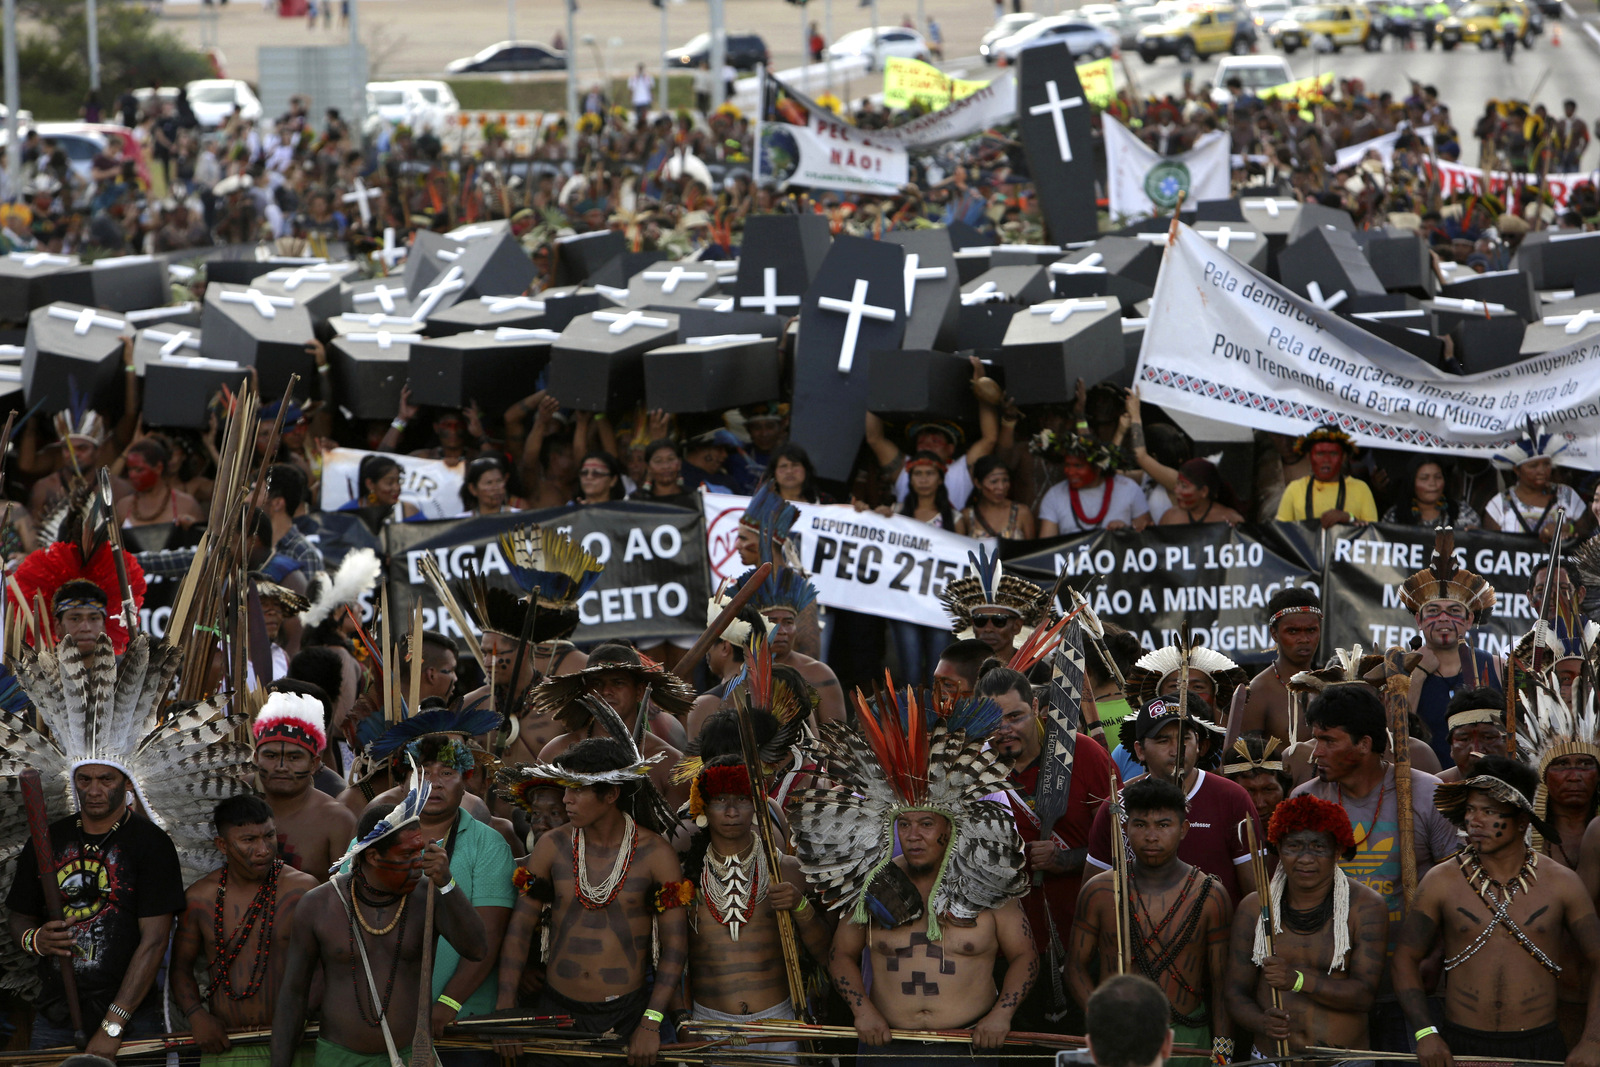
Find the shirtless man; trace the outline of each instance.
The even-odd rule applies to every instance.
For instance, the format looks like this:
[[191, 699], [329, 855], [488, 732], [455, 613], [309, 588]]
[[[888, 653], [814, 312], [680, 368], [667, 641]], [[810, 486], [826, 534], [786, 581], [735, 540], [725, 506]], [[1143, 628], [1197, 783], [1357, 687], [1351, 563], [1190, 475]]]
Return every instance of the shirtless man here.
[[[622, 645], [609, 644], [597, 647], [590, 655], [590, 666], [581, 673], [581, 689], [572, 679], [543, 683], [534, 691], [533, 706], [542, 713], [560, 719], [575, 696], [584, 691], [610, 704], [630, 731], [634, 731], [646, 692], [657, 709], [643, 738], [642, 751], [647, 758], [661, 753], [665, 757], [654, 765], [650, 774], [658, 791], [676, 805], [688, 801], [687, 787], [671, 782], [672, 770], [687, 743], [681, 723], [663, 708], [683, 709], [689, 705], [693, 690], [674, 675], [644, 665], [635, 651]], [[538, 762], [551, 763], [582, 740], [603, 735], [592, 719], [577, 728], [556, 734], [539, 752]]]
[[[795, 640], [797, 619], [816, 600], [816, 591], [810, 582], [792, 570], [786, 569], [773, 572], [750, 602], [772, 625], [769, 636], [775, 664], [794, 667], [817, 692], [820, 698], [816, 713], [817, 722], [845, 721], [845, 703], [843, 691], [834, 672], [824, 663], [798, 651]], [[729, 592], [735, 592], [743, 586], [742, 578]]]
[[[1179, 846], [1189, 829], [1184, 793], [1169, 780], [1150, 774], [1123, 789], [1124, 833], [1134, 861], [1128, 865], [1128, 909], [1132, 916], [1130, 945], [1133, 964], [1164, 989], [1170, 1002], [1176, 1044], [1206, 1047], [1231, 1059], [1232, 1029], [1225, 996], [1232, 904], [1219, 879], [1177, 858]], [[1112, 881], [1116, 872], [1107, 870], [1085, 882], [1077, 908], [1065, 974], [1071, 995], [1084, 1006], [1095, 986], [1090, 976], [1096, 963], [1101, 977], [1117, 973], [1116, 925]], [[1193, 1058], [1173, 1062], [1204, 1063]]]
[[253, 724], [258, 787], [273, 810], [281, 857], [291, 866], [324, 883], [333, 860], [342, 854], [353, 836], [357, 820], [349, 808], [313, 787], [321, 751], [326, 745], [323, 704], [315, 698], [301, 694], [283, 692], [271, 694]]
[[[681, 904], [686, 889], [678, 859], [654, 825], [648, 776], [640, 775], [622, 785], [600, 781], [603, 775], [642, 769], [627, 745], [609, 737], [582, 740], [562, 752], [556, 761], [533, 769], [542, 777], [560, 777], [568, 784], [563, 797], [568, 823], [541, 836], [514, 879], [520, 890], [500, 955], [498, 1009], [511, 1009], [545, 903], [552, 905], [545, 987], [536, 1005], [539, 1013], [572, 1015], [574, 1031], [581, 1034], [613, 1032], [627, 1040], [630, 1067], [653, 1064], [662, 1040], [664, 1013], [681, 977], [686, 955], [687, 916]], [[650, 957], [657, 891], [679, 902], [658, 914], [659, 959], [652, 974]], [[540, 1059], [557, 1064], [569, 1062], [553, 1055]]]
[[[180, 920], [169, 974], [177, 1021], [185, 1019], [203, 1053], [200, 1063], [207, 1067], [221, 1064], [231, 1045], [228, 1030], [269, 1029], [301, 898], [319, 882], [279, 859], [272, 809], [259, 797], [247, 794], [223, 800], [214, 810], [215, 843], [225, 865], [195, 882], [187, 889], [187, 907]], [[199, 962], [211, 978], [210, 1000], [202, 999], [194, 971]], [[219, 968], [219, 952], [230, 954], [231, 962], [227, 969]], [[218, 908], [222, 909], [219, 950]]]
[[429, 894], [434, 895], [435, 930], [466, 960], [477, 961], [488, 952], [483, 924], [466, 893], [455, 891], [446, 849], [428, 841], [417, 822], [428, 788], [417, 782], [398, 808], [371, 807], [356, 828], [361, 837], [350, 849], [351, 870], [308, 892], [302, 901], [273, 1018], [270, 1067], [289, 1067], [301, 1038], [312, 981], [321, 977], [321, 1027], [314, 1061], [317, 1067], [389, 1067], [391, 1046], [405, 1063], [416, 1026], [425, 911]]
[[[895, 826], [902, 852], [890, 862], [901, 868], [921, 895], [924, 915], [892, 929], [847, 921], [840, 923], [833, 938], [828, 968], [835, 984], [852, 1011], [861, 1051], [885, 1067], [919, 1064], [940, 1055], [941, 1046], [891, 1039], [890, 1030], [938, 1030], [972, 1028], [972, 1051], [1001, 1049], [1011, 1028], [1011, 1018], [1027, 996], [1039, 973], [1038, 954], [1020, 901], [1013, 899], [998, 908], [982, 911], [970, 925], [941, 915], [941, 938], [930, 941], [926, 912], [929, 897], [951, 841], [950, 820], [936, 812], [909, 810], [896, 817]], [[865, 992], [860, 962], [863, 950], [870, 948], [875, 978], [870, 995]], [[995, 990], [994, 975], [997, 954], [1008, 961], [1001, 990]], [[960, 1051], [963, 1063], [990, 1064], [997, 1062]]]
[[[1438, 774], [1440, 782], [1455, 782], [1471, 776], [1471, 767], [1484, 755], [1507, 756], [1509, 738], [1504, 725], [1504, 697], [1498, 689], [1479, 687], [1458, 692], [1449, 703], [1447, 725], [1449, 730], [1451, 765]], [[1581, 838], [1581, 824], [1576, 831]]]
[[1322, 612], [1318, 596], [1308, 588], [1292, 586], [1281, 590], [1270, 599], [1265, 608], [1269, 633], [1277, 649], [1276, 659], [1245, 686], [1235, 691], [1229, 722], [1227, 744], [1230, 748], [1234, 738], [1246, 733], [1259, 732], [1287, 743], [1290, 736], [1288, 680], [1298, 673], [1314, 669], [1322, 630]]
[[[1353, 856], [1355, 845], [1348, 818], [1339, 806], [1308, 795], [1280, 804], [1268, 829], [1268, 840], [1276, 850], [1285, 876], [1280, 895], [1274, 880], [1274, 913], [1281, 928], [1275, 934], [1272, 953], [1257, 961], [1255, 948], [1258, 929], [1264, 921], [1258, 893], [1244, 899], [1234, 918], [1227, 989], [1228, 1012], [1239, 1028], [1257, 1035], [1257, 1056], [1273, 1054], [1277, 1042], [1287, 1041], [1291, 1053], [1309, 1046], [1368, 1049], [1368, 1015], [1385, 963], [1388, 917], [1387, 903], [1375, 891], [1350, 879], [1338, 867], [1340, 855]], [[1271, 1006], [1274, 992], [1281, 998], [1282, 1008]], [[1344, 931], [1334, 925], [1343, 911]], [[1297, 916], [1315, 918], [1315, 923], [1300, 921]]]
[[[1583, 1037], [1570, 1054], [1557, 1022], [1557, 955], [1563, 941], [1573, 941], [1591, 967], [1600, 962], [1600, 918], [1576, 874], [1532, 851], [1525, 841], [1538, 780], [1536, 771], [1509, 759], [1488, 756], [1477, 764], [1473, 778], [1437, 787], [1434, 802], [1451, 821], [1465, 829], [1468, 843], [1454, 861], [1435, 866], [1422, 880], [1413, 906], [1403, 922], [1393, 961], [1393, 982], [1409, 1025], [1417, 1034], [1417, 1055], [1423, 1067], [1452, 1067], [1454, 1056], [1563, 1060], [1571, 1067], [1600, 1065], [1600, 983], [1590, 983]], [[1449, 977], [1445, 993], [1445, 1023], [1442, 1032], [1432, 1024], [1420, 964], [1441, 938]]]
[[[772, 879], [763, 847], [755, 832], [749, 774], [739, 757], [723, 756], [708, 761], [698, 778], [699, 811], [691, 802], [690, 813], [703, 828], [690, 843], [685, 873], [697, 887], [696, 918], [689, 935], [689, 978], [693, 1019], [712, 1022], [749, 1022], [768, 1018], [796, 1019], [782, 958], [777, 917], [779, 910], [790, 913], [798, 938], [815, 961], [826, 964], [834, 923], [805, 893], [805, 882], [797, 858], [780, 854], [781, 877]], [[798, 1052], [795, 1042], [762, 1046], [768, 1055]]]

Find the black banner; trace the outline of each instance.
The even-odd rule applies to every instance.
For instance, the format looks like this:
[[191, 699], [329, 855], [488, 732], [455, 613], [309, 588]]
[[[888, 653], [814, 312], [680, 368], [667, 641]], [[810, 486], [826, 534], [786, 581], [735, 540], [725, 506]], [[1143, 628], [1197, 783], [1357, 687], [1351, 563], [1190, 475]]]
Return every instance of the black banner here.
[[709, 587], [704, 516], [698, 511], [640, 502], [617, 502], [596, 507], [551, 509], [498, 516], [424, 522], [391, 523], [384, 528], [390, 606], [398, 618], [409, 618], [414, 598], [422, 598], [424, 626], [460, 639], [461, 635], [448, 613], [442, 612], [418, 567], [422, 553], [433, 553], [447, 579], [465, 578], [474, 566], [494, 584], [515, 588], [497, 538], [514, 527], [533, 524], [569, 535], [606, 566], [597, 584], [579, 603], [581, 623], [572, 640], [582, 643], [616, 639], [696, 638], [704, 629]]
[[[1338, 526], [1327, 531], [1327, 559], [1325, 579], [1323, 651], [1359, 644], [1372, 651], [1398, 645], [1406, 648], [1418, 633], [1415, 617], [1400, 603], [1400, 584], [1429, 565], [1434, 543], [1434, 530], [1408, 526], [1377, 524], [1362, 526]], [[1538, 609], [1529, 599], [1533, 576], [1548, 554], [1546, 546], [1533, 536], [1476, 530], [1455, 532], [1457, 565], [1486, 578], [1498, 593], [1493, 615], [1468, 635], [1473, 648], [1494, 655], [1504, 655], [1513, 641], [1532, 628]]]
[[1285, 586], [1303, 586], [1320, 591], [1320, 566], [1305, 554], [1315, 546], [1315, 540], [1279, 536], [1275, 528], [1218, 524], [1151, 527], [1140, 533], [1131, 530], [1101, 531], [1071, 537], [1050, 548], [1007, 560], [1007, 567], [1048, 586], [1063, 572], [1070, 584], [1084, 592], [1099, 617], [1132, 631], [1148, 649], [1171, 644], [1187, 618], [1192, 639], [1245, 664], [1265, 663], [1273, 655], [1263, 606]]

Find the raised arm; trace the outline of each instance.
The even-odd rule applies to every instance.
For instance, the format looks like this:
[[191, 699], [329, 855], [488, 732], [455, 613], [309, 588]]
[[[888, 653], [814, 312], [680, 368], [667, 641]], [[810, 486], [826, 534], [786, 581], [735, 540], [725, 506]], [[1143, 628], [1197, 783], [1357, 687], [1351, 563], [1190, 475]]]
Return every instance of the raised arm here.
[[887, 480], [892, 484], [896, 471], [901, 461], [902, 454], [899, 448], [885, 436], [882, 419], [870, 411], [865, 414], [865, 425], [864, 438], [876, 457]]
[[[980, 437], [969, 446], [966, 453], [966, 461], [970, 467], [980, 459], [994, 451], [1000, 436], [1000, 420], [998, 412], [994, 405], [984, 400], [980, 393], [978, 401]], [[986, 379], [986, 372], [981, 359], [976, 355], [969, 356], [973, 369], [973, 389], [977, 392], [979, 383]]]
[[1155, 481], [1169, 492], [1175, 491], [1178, 475], [1178, 471], [1159, 462], [1147, 451], [1141, 417], [1141, 402], [1136, 389], [1129, 391], [1126, 398], [1127, 437], [1126, 441], [1138, 466]]

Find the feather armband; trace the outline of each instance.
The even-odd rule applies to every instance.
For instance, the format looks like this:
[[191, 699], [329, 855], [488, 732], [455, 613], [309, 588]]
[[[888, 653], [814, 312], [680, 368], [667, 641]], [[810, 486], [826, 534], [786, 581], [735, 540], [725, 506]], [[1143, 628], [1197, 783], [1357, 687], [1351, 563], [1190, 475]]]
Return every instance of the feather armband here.
[[531, 899], [544, 903], [551, 903], [554, 899], [554, 886], [550, 880], [533, 875], [524, 866], [518, 866], [512, 877], [513, 886], [521, 893]]
[[664, 913], [671, 908], [688, 906], [695, 901], [696, 889], [694, 883], [688, 880], [667, 882], [659, 886], [652, 895], [652, 905], [658, 913]]

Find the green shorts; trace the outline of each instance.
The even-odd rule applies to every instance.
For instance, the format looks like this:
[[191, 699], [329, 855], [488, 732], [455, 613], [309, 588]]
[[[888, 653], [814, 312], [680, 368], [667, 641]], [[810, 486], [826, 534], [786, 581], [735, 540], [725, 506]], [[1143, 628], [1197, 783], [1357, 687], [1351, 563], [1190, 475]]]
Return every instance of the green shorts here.
[[[236, 1045], [227, 1052], [219, 1054], [201, 1053], [200, 1067], [270, 1067], [270, 1043]], [[292, 1067], [313, 1067], [314, 1051], [310, 1042], [304, 1042], [296, 1051]]]
[[[359, 1053], [322, 1038], [316, 1040], [314, 1059], [314, 1067], [391, 1067], [387, 1051], [373, 1054]], [[411, 1048], [407, 1047], [399, 1051], [400, 1063], [406, 1064], [410, 1062]]]
[[[1209, 1023], [1200, 1027], [1177, 1025], [1172, 1026], [1175, 1045], [1210, 1050], [1212, 1043], [1212, 1034]], [[1191, 1056], [1175, 1057], [1167, 1061], [1169, 1067], [1208, 1067], [1210, 1060], [1209, 1055], [1203, 1058]]]

